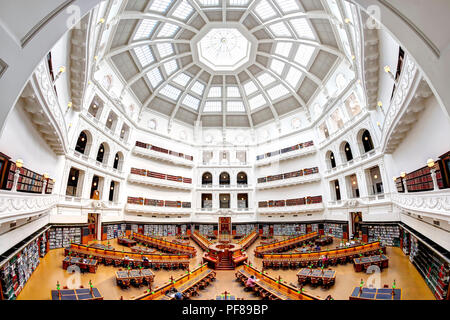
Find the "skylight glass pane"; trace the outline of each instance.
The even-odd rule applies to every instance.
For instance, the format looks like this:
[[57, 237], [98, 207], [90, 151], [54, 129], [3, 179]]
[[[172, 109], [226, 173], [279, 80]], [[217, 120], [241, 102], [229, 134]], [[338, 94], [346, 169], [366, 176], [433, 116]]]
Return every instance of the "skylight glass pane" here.
[[153, 2], [149, 10], [160, 12], [166, 12], [167, 8], [169, 7], [173, 0], [153, 0]]
[[292, 47], [292, 43], [290, 42], [279, 42], [276, 44], [275, 53], [275, 54], [282, 55], [280, 56], [288, 57], [290, 53], [290, 51]]
[[300, 9], [296, 1], [297, 0], [275, 0], [276, 3], [284, 13], [286, 13], [299, 10]]
[[285, 65], [285, 63], [279, 60], [273, 59], [272, 59], [270, 67], [270, 69], [279, 75], [281, 75], [284, 69]]
[[222, 102], [220, 101], [207, 101], [204, 106], [203, 111], [204, 112], [221, 112], [222, 110]]
[[231, 6], [246, 6], [248, 4], [249, 0], [229, 0], [230, 7]]
[[257, 78], [262, 85], [265, 86], [266, 86], [274, 82], [275, 80], [275, 78], [270, 75], [269, 74], [265, 72], [257, 77]]
[[262, 95], [263, 94], [260, 94], [250, 99], [249, 100], [249, 105], [251, 110], [253, 110], [262, 106], [266, 103], [266, 101]]
[[298, 18], [300, 19], [294, 19], [290, 20], [290, 22], [297, 34], [300, 38], [315, 39], [314, 35], [307, 21], [303, 18]]
[[197, 80], [191, 88], [191, 90], [195, 93], [196, 93], [201, 96], [203, 93], [205, 86], [205, 85], [198, 81]]
[[294, 88], [296, 88], [297, 85], [300, 80], [302, 74], [301, 71], [291, 66], [286, 76], [286, 81]]
[[255, 11], [258, 16], [263, 20], [266, 20], [275, 16], [276, 14], [275, 10], [274, 10], [266, 0], [262, 0], [255, 8]]
[[245, 107], [242, 101], [228, 101], [227, 104], [227, 111], [230, 112], [245, 112]]
[[200, 103], [200, 100], [188, 94], [189, 95], [186, 95], [182, 102], [183, 104], [184, 105], [196, 111], [197, 111]]
[[180, 20], [184, 20], [190, 16], [194, 10], [191, 5], [184, 0], [183, 0], [174, 11], [173, 16], [182, 19]]
[[249, 0], [229, 0], [230, 7], [231, 6], [246, 6], [248, 4]]
[[170, 60], [170, 61], [164, 64], [164, 67], [167, 75], [170, 75], [178, 69], [178, 66], [176, 60]]
[[213, 86], [215, 87], [211, 87], [208, 94], [208, 97], [221, 97], [222, 95], [222, 88], [218, 86]]
[[149, 38], [154, 28], [157, 23], [157, 21], [151, 20], [142, 20], [141, 24], [139, 26], [138, 30], [137, 30], [133, 39], [134, 40], [138, 40], [146, 38]]
[[298, 63], [303, 66], [307, 66], [315, 50], [315, 48], [314, 47], [301, 44], [302, 45], [299, 45], [294, 61]]
[[219, 4], [219, 0], [199, 0], [199, 3], [203, 6], [218, 6]]
[[184, 87], [185, 87], [191, 78], [190, 76], [184, 73], [182, 73], [178, 75], [172, 80], [176, 83]]
[[161, 44], [157, 44], [156, 46], [160, 56], [162, 58], [170, 55], [174, 53], [172, 44], [168, 43], [163, 43]]
[[230, 86], [228, 87], [227, 88], [227, 97], [235, 98], [236, 97], [241, 97], [240, 92], [238, 87], [234, 86]]
[[289, 91], [284, 85], [280, 84], [277, 85], [268, 90], [267, 89], [268, 96], [269, 94], [270, 99], [275, 100], [289, 93]]
[[147, 76], [153, 88], [154, 88], [162, 82], [163, 80], [161, 73], [160, 74], [159, 68], [154, 68], [154, 69], [147, 73]]
[[244, 85], [244, 89], [246, 94], [249, 95], [257, 91], [257, 87], [256, 86], [253, 82], [254, 81], [250, 81], [248, 82]]
[[154, 61], [154, 58], [149, 46], [141, 46], [143, 47], [138, 47], [134, 48], [134, 51], [139, 62], [142, 68], [148, 65]]
[[179, 27], [173, 24], [167, 23], [163, 25], [163, 26], [160, 30], [157, 36], [158, 38], [167, 37], [171, 37], [175, 35], [175, 34], [179, 29]]
[[284, 22], [279, 22], [274, 24], [269, 27], [273, 34], [278, 37], [290, 37], [291, 35], [291, 34], [288, 29]]
[[163, 87], [160, 91], [161, 94], [173, 100], [177, 100], [181, 92], [182, 91], [168, 84], [167, 85]]

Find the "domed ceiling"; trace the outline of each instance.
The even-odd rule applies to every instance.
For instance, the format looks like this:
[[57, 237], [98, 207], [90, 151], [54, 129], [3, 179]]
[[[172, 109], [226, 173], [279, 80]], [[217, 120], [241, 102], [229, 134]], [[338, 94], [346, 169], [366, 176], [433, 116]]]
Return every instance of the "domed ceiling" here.
[[[112, 63], [126, 83], [126, 88], [132, 91], [142, 105], [143, 110], [150, 109], [167, 116], [193, 125], [200, 120], [203, 127], [252, 127], [280, 117], [295, 110], [304, 110], [308, 114], [307, 106], [316, 91], [321, 89], [327, 76], [342, 59], [348, 59], [344, 53], [342, 40], [337, 29], [341, 28], [345, 10], [340, 1], [328, 0], [125, 0], [116, 18], [117, 22], [113, 27], [105, 58]], [[335, 17], [338, 10], [341, 17]]]

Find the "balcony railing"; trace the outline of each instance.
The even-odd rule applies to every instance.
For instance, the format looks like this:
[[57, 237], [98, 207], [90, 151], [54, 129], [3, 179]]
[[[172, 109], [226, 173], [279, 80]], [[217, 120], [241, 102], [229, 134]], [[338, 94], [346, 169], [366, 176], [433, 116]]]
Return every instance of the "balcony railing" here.
[[228, 190], [237, 189], [252, 189], [253, 187], [252, 185], [246, 184], [238, 184], [220, 185], [206, 184], [202, 184], [196, 189], [207, 189], [210, 191], [215, 189], [217, 190], [221, 190], [226, 189], [228, 192]]
[[318, 150], [316, 148], [313, 144], [312, 146], [305, 147], [284, 153], [279, 154], [271, 157], [267, 157], [260, 160], [256, 160], [255, 165], [256, 166], [264, 166], [281, 161], [292, 159], [314, 153]]
[[10, 220], [16, 220], [31, 215], [47, 211], [55, 207], [58, 202], [58, 196], [52, 194], [48, 195], [44, 194], [35, 194], [2, 190], [0, 190], [0, 223]]
[[129, 174], [128, 177], [128, 181], [131, 182], [143, 184], [153, 185], [155, 186], [168, 188], [184, 190], [190, 190], [193, 188], [192, 184], [162, 179], [134, 174]]
[[258, 183], [256, 186], [257, 189], [266, 189], [277, 188], [295, 185], [314, 182], [316, 181], [320, 181], [321, 177], [320, 173], [315, 173], [313, 174], [306, 175], [295, 177], [294, 177], [272, 181], [262, 183]]
[[367, 196], [355, 197], [350, 197], [346, 199], [327, 201], [327, 208], [335, 208], [365, 206], [370, 205], [385, 204], [389, 204], [391, 201], [391, 194], [387, 193], [380, 193], [378, 194], [371, 194]]
[[157, 214], [174, 215], [189, 215], [191, 214], [193, 210], [192, 208], [172, 207], [149, 206], [148, 205], [128, 204], [126, 204], [125, 209], [125, 210], [129, 212], [142, 213], [153, 213]]
[[188, 167], [194, 167], [194, 162], [187, 159], [168, 154], [160, 152], [145, 148], [143, 148], [135, 146], [134, 148], [133, 146], [133, 154], [144, 157], [158, 160], [171, 163]]
[[71, 151], [74, 157], [77, 158], [81, 159], [87, 163], [87, 164], [102, 170], [105, 171], [112, 172], [117, 175], [122, 177], [123, 179], [124, 172], [109, 165], [105, 162], [100, 162], [93, 158], [91, 158], [73, 149], [71, 149]]
[[404, 193], [394, 193], [391, 195], [393, 204], [406, 210], [420, 213], [421, 214], [427, 214], [436, 215], [442, 218], [442, 215], [448, 219], [450, 215], [450, 189], [444, 189], [442, 190], [426, 191], [422, 192]]
[[324, 175], [327, 176], [346, 170], [355, 166], [360, 165], [360, 163], [367, 160], [372, 159], [377, 155], [379, 155], [378, 150], [379, 152], [379, 148], [376, 148], [356, 157], [349, 161], [340, 164], [333, 168], [332, 168], [325, 170], [325, 171]]
[[325, 208], [324, 207], [323, 203], [316, 203], [312, 204], [308, 204], [292, 206], [274, 207], [266, 207], [258, 208], [257, 210], [259, 214], [272, 214], [293, 213], [297, 213], [308, 212], [321, 211]]

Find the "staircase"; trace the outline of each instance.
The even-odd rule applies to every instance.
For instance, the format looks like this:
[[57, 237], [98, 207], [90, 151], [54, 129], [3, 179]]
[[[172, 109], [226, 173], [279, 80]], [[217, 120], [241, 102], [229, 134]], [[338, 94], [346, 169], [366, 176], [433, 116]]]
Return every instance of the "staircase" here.
[[234, 268], [230, 256], [226, 255], [222, 255], [218, 262], [216, 266], [216, 270], [234, 270]]

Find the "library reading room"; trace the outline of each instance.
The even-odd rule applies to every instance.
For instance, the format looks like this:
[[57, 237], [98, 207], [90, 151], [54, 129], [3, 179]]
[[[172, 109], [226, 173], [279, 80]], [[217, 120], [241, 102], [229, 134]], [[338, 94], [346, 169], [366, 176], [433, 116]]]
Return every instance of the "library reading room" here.
[[280, 300], [450, 300], [450, 18], [450, 0], [37, 0], [0, 1], [0, 300], [190, 300], [182, 305], [201, 303], [197, 300]]

